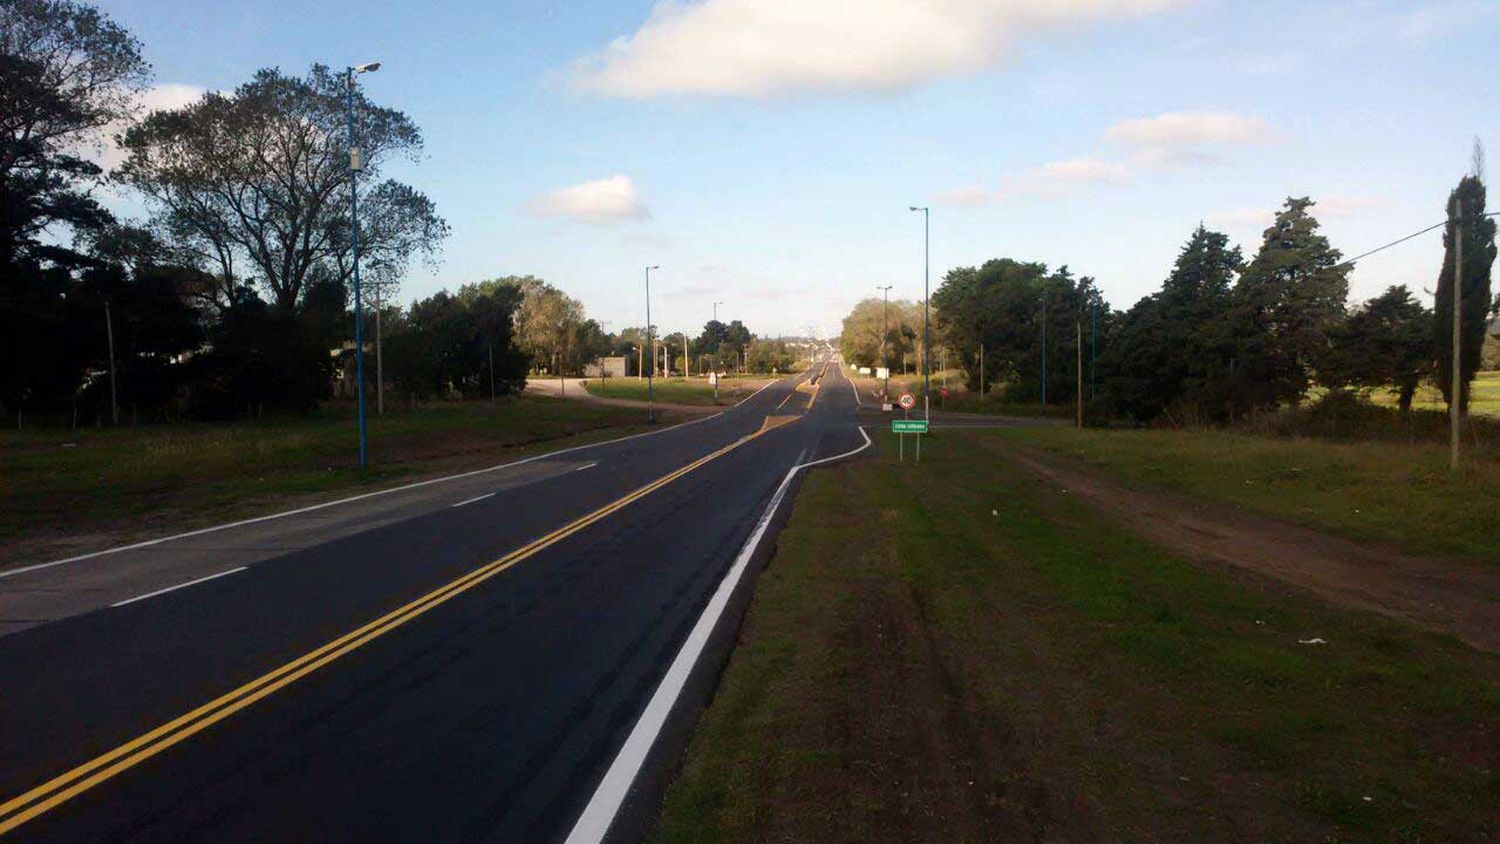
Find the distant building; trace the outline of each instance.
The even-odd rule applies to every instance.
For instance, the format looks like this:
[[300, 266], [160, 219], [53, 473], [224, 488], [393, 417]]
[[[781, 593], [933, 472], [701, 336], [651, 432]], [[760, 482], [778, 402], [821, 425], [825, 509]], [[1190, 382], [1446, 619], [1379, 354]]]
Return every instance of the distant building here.
[[584, 376], [591, 378], [627, 377], [628, 371], [627, 358], [623, 356], [602, 357], [595, 362], [587, 364], [584, 368]]

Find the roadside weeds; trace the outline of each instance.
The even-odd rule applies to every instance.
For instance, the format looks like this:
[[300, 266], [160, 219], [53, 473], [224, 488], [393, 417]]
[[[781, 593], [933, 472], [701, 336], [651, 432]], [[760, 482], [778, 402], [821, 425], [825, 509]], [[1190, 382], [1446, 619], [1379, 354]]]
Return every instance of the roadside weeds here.
[[[741, 642], [664, 803], [656, 841], [821, 840], [1476, 840], [1500, 831], [1499, 659], [1377, 615], [1334, 607], [1281, 583], [1175, 559], [1078, 499], [969, 441], [975, 432], [944, 432], [932, 437], [919, 468], [884, 456], [818, 470], [807, 479], [774, 558], [759, 580]], [[1326, 646], [1297, 644], [1317, 636]]]

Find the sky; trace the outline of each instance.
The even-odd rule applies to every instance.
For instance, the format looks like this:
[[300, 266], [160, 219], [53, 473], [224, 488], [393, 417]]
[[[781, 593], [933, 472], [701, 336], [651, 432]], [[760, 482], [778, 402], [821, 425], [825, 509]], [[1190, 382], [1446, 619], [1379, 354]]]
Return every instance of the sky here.
[[[408, 300], [494, 276], [536, 274], [583, 301], [589, 314], [614, 331], [644, 322], [644, 267], [652, 263], [652, 320], [665, 331], [699, 330], [719, 300], [720, 319], [740, 319], [759, 335], [834, 333], [854, 303], [889, 283], [894, 298], [921, 299], [924, 280], [923, 220], [910, 206], [930, 206], [930, 283], [935, 290], [947, 270], [999, 257], [1039, 261], [1095, 277], [1112, 306], [1123, 309], [1158, 288], [1182, 245], [1199, 222], [1228, 233], [1250, 258], [1275, 209], [1288, 196], [1310, 196], [1331, 243], [1350, 257], [1442, 220], [1448, 192], [1469, 167], [1475, 137], [1500, 144], [1500, 109], [1495, 109], [1493, 49], [1500, 32], [1500, 2], [1491, 0], [1352, 0], [1340, 3], [1207, 0], [736, 0], [517, 2], [458, 0], [422, 3], [156, 0], [105, 0], [99, 6], [140, 38], [155, 72], [147, 106], [176, 106], [205, 90], [229, 90], [267, 65], [298, 73], [317, 61], [335, 67], [380, 60], [381, 71], [360, 78], [368, 97], [409, 114], [425, 133], [424, 157], [386, 170], [430, 195], [453, 228], [437, 269], [413, 266], [399, 297]], [[1439, 231], [1360, 261], [1351, 278], [1351, 299], [1368, 299], [1393, 283], [1431, 290], [1441, 262]]]

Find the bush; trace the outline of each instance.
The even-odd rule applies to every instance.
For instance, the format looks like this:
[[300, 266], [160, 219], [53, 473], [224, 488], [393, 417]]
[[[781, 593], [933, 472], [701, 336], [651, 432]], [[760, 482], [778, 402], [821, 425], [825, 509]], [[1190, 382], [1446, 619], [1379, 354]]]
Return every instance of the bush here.
[[[1337, 441], [1447, 442], [1449, 437], [1449, 419], [1446, 412], [1437, 410], [1415, 410], [1404, 414], [1393, 408], [1374, 405], [1354, 392], [1339, 390], [1330, 392], [1310, 404], [1286, 409], [1240, 426], [1256, 432], [1279, 436], [1298, 436]], [[1482, 443], [1500, 442], [1500, 422], [1484, 417], [1469, 416], [1466, 420], [1465, 437], [1466, 444], [1476, 440]]]

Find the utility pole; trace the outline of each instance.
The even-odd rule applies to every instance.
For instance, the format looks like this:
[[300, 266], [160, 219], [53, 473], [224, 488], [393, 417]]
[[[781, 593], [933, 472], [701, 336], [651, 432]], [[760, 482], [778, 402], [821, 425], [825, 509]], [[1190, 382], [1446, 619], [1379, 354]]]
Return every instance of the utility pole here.
[[889, 333], [888, 322], [888, 294], [893, 285], [888, 285], [883, 287], [877, 286], [883, 293], [883, 329], [881, 339], [881, 355], [882, 367], [885, 371], [885, 376], [882, 397], [882, 404], [889, 403], [889, 374], [888, 337]]
[[496, 393], [495, 376], [493, 354], [493, 345], [491, 342], [488, 347], [489, 379], [492, 405], [496, 399]]
[[109, 361], [111, 406], [111, 413], [112, 423], [116, 428], [119, 424], [119, 410], [117, 396], [117, 371], [112, 324], [112, 318], [109, 301], [105, 300], [106, 329]]
[[1047, 386], [1047, 357], [1046, 328], [1047, 324], [1046, 315], [1046, 300], [1045, 293], [1042, 299], [1041, 313], [1042, 317], [1041, 322], [1041, 403], [1044, 409], [1047, 402], [1046, 392]]
[[981, 405], [985, 396], [986, 387], [985, 374], [985, 360], [984, 345], [981, 341], [979, 359], [980, 379], [980, 393]]
[[1096, 379], [1097, 363], [1097, 321], [1096, 310], [1097, 300], [1091, 298], [1090, 303], [1091, 330], [1090, 337], [1090, 362], [1089, 377], [1090, 387], [1089, 396], [1091, 400], [1096, 397], [1097, 387]]
[[1454, 249], [1455, 257], [1452, 302], [1453, 311], [1452, 332], [1452, 349], [1450, 399], [1450, 470], [1457, 470], [1459, 466], [1460, 446], [1460, 431], [1462, 418], [1461, 333], [1463, 236], [1461, 199], [1455, 195], [1454, 202]]
[[346, 114], [349, 157], [350, 195], [350, 225], [352, 276], [354, 282], [356, 381], [359, 451], [359, 468], [367, 467], [367, 427], [365, 401], [363, 327], [363, 305], [359, 269], [359, 232], [357, 212], [357, 176], [364, 168], [364, 158], [362, 152], [355, 144], [354, 100], [355, 80], [358, 74], [377, 71], [381, 65], [377, 62], [371, 62], [355, 67], [348, 67], [346, 74]]
[[690, 361], [688, 343], [688, 339], [685, 330], [682, 335], [683, 355], [684, 373], [684, 377], [690, 377]]
[[1077, 426], [1080, 430], [1083, 426], [1083, 365], [1081, 320], [1075, 319], [1076, 339], [1076, 362], [1077, 366], [1076, 379], [1076, 404]]
[[940, 390], [941, 404], [941, 408], [945, 410], [946, 384], [946, 343], [941, 352], [940, 362], [940, 367], [942, 382]]
[[652, 270], [659, 268], [653, 265], [645, 268], [646, 322], [646, 342], [650, 344], [652, 352], [651, 363], [651, 370], [647, 377], [648, 397], [648, 423], [655, 423], [653, 381], [656, 362], [656, 349], [652, 329], [650, 310], [650, 275]]
[[911, 207], [912, 211], [920, 210], [924, 215], [924, 288], [923, 311], [923, 342], [922, 363], [924, 378], [924, 417], [930, 421], [930, 364], [929, 360], [930, 344], [929, 311], [930, 289], [930, 207]]
[[636, 346], [638, 355], [637, 377], [638, 381], [645, 377], [644, 366], [644, 344], [639, 342]]

